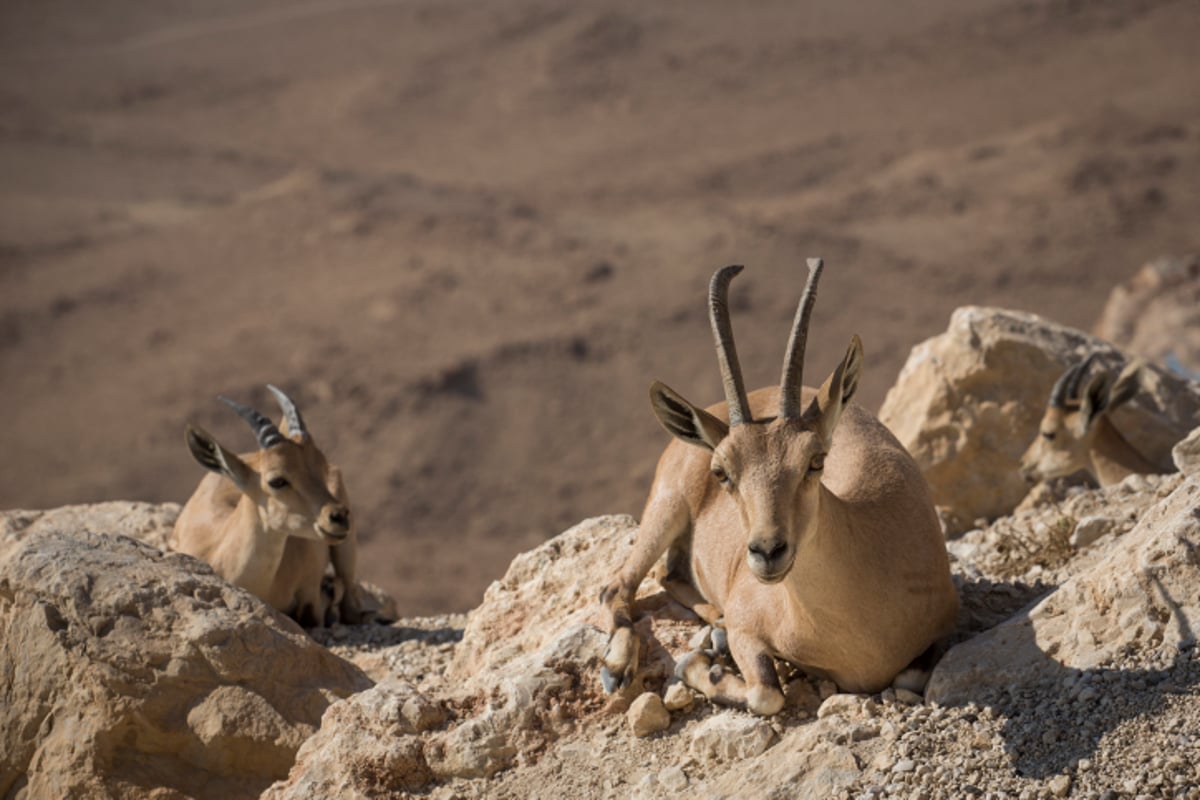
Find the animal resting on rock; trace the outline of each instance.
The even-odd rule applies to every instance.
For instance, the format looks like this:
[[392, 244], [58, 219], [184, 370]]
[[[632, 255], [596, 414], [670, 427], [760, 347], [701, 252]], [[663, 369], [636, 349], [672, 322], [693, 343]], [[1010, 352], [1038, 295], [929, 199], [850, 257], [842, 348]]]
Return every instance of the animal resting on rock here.
[[1109, 416], [1112, 411], [1135, 396], [1140, 385], [1141, 361], [1133, 360], [1114, 378], [1110, 371], [1102, 370], [1093, 375], [1081, 393], [1084, 377], [1098, 354], [1093, 353], [1066, 370], [1053, 385], [1037, 434], [1021, 458], [1021, 473], [1029, 482], [1064, 477], [1083, 469], [1102, 486], [1111, 486], [1131, 474], [1157, 474], [1164, 470], [1147, 459], [1116, 429]]
[[742, 675], [724, 671], [703, 652], [690, 653], [678, 667], [683, 681], [716, 702], [742, 706], [765, 716], [779, 711], [785, 702], [775, 660], [781, 659], [854, 692], [881, 690], [955, 624], [958, 605], [941, 529], [926, 483], [915, 462], [885, 426], [861, 407], [851, 404], [863, 362], [861, 342], [855, 335], [843, 360], [817, 391], [802, 385], [806, 337], [822, 261], [810, 258], [808, 282], [798, 308], [779, 386], [745, 393], [727, 309], [728, 285], [743, 267], [729, 266], [714, 273], [708, 302], [726, 400], [703, 410], [658, 381], [651, 388], [651, 405], [660, 422], [675, 438], [661, 456], [633, 548], [617, 577], [600, 595], [612, 617], [602, 676], [609, 691], [632, 682], [637, 672], [640, 644], [633, 628], [634, 598], [640, 582], [666, 551], [665, 589], [704, 620], [725, 630], [729, 652]]
[[[357, 623], [365, 619], [355, 578], [357, 550], [354, 524], [340, 468], [330, 465], [306, 428], [295, 404], [281, 390], [269, 385], [283, 412], [282, 430], [258, 411], [224, 397], [219, 397], [253, 428], [260, 450], [242, 456], [232, 453], [201, 428], [188, 425], [185, 441], [196, 460], [213, 473], [205, 476], [182, 510], [173, 531], [171, 545], [176, 550], [205, 560], [224, 579], [247, 590], [306, 627], [322, 626], [336, 604], [341, 622]], [[322, 580], [331, 561], [334, 567], [335, 603], [329, 603], [322, 591]]]

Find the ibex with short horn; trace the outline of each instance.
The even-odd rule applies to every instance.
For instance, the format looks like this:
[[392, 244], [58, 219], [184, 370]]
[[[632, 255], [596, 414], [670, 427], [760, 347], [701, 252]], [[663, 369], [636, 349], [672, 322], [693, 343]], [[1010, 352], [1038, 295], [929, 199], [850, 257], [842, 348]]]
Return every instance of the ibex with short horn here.
[[224, 397], [219, 398], [247, 422], [254, 431], [260, 450], [239, 456], [228, 450], [202, 429], [188, 425], [185, 442], [198, 462], [213, 473], [206, 476], [183, 508], [171, 536], [174, 549], [207, 561], [222, 578], [247, 590], [306, 627], [325, 625], [327, 606], [320, 584], [332, 559], [336, 581], [341, 582], [340, 620], [355, 623], [363, 620], [362, 603], [355, 579], [357, 550], [354, 525], [340, 469], [329, 464], [305, 426], [298, 409], [288, 396], [274, 386], [268, 386], [283, 411], [282, 430], [260, 412]]
[[861, 342], [855, 335], [843, 360], [817, 391], [801, 385], [806, 338], [822, 261], [810, 258], [808, 281], [796, 315], [780, 386], [745, 393], [727, 309], [728, 285], [742, 267], [730, 266], [715, 272], [708, 303], [727, 402], [700, 409], [660, 382], [651, 387], [651, 405], [660, 422], [678, 441], [671, 442], [661, 456], [634, 546], [616, 580], [601, 593], [613, 620], [602, 676], [609, 691], [634, 679], [640, 645], [632, 627], [634, 598], [640, 582], [664, 552], [668, 552], [664, 587], [707, 622], [724, 626], [731, 655], [742, 676], [711, 666], [707, 655], [693, 652], [679, 665], [682, 680], [716, 702], [742, 706], [764, 716], [778, 712], [785, 702], [775, 662], [778, 658], [833, 681], [845, 691], [879, 691], [954, 626], [958, 604], [941, 530], [925, 481], [913, 459], [876, 418], [851, 402], [863, 363]]
[[1030, 482], [1062, 477], [1084, 470], [1103, 487], [1118, 483], [1130, 474], [1155, 474], [1163, 472], [1162, 468], [1145, 458], [1114, 426], [1109, 416], [1114, 409], [1132, 399], [1140, 387], [1141, 361], [1134, 359], [1114, 378], [1109, 370], [1100, 370], [1084, 385], [1083, 380], [1098, 354], [1093, 353], [1064, 371], [1052, 388], [1037, 434], [1021, 459], [1021, 474]]

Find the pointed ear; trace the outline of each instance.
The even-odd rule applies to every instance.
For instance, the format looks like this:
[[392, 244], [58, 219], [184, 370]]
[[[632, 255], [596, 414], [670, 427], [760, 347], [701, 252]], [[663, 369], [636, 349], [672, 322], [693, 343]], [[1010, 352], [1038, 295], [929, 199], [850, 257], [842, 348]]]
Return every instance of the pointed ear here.
[[1132, 399], [1137, 393], [1140, 387], [1141, 373], [1143, 362], [1139, 359], [1135, 359], [1125, 366], [1117, 377], [1109, 393], [1107, 405], [1107, 410], [1111, 411]]
[[1111, 373], [1107, 371], [1101, 371], [1093, 376], [1081, 394], [1080, 401], [1077, 434], [1084, 435], [1109, 407], [1110, 394], [1113, 384], [1113, 378]]
[[819, 434], [826, 445], [830, 444], [835, 429], [844, 408], [856, 393], [863, 364], [862, 343], [858, 336], [854, 335], [843, 360], [819, 389], [817, 395], [806, 411], [805, 416]]
[[1083, 393], [1080, 408], [1080, 425], [1084, 434], [1102, 414], [1110, 412], [1133, 398], [1140, 387], [1141, 361], [1135, 360], [1126, 366], [1114, 380], [1110, 372], [1105, 371], [1094, 376]]
[[185, 439], [194, 458], [205, 468], [229, 478], [239, 490], [244, 490], [249, 483], [253, 471], [236, 455], [224, 449], [212, 436], [202, 429], [189, 425], [186, 431]]
[[695, 406], [664, 384], [656, 381], [651, 387], [650, 392], [651, 405], [656, 416], [669, 433], [687, 443], [711, 450], [715, 449], [728, 433], [729, 428], [727, 424], [706, 411]]

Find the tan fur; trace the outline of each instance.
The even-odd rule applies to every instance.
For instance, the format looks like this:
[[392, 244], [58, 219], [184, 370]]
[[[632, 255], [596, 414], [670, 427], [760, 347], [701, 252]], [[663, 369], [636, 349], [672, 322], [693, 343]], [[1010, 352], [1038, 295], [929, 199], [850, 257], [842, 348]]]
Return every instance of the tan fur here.
[[1114, 426], [1109, 416], [1110, 412], [1136, 394], [1140, 363], [1129, 364], [1114, 381], [1107, 372], [1102, 372], [1093, 377], [1080, 397], [1067, 398], [1062, 404], [1048, 403], [1036, 435], [1021, 459], [1021, 474], [1030, 482], [1053, 479], [1084, 471], [1103, 487], [1118, 483], [1130, 474], [1156, 474], [1162, 472], [1161, 468], [1144, 457]]
[[[310, 436], [292, 436], [266, 449], [235, 456], [198, 428], [189, 428], [189, 445], [196, 441], [214, 444], [230, 468], [230, 474], [208, 473], [185, 505], [174, 527], [170, 544], [176, 550], [207, 561], [222, 578], [249, 591], [308, 628], [326, 624], [327, 602], [321, 591], [321, 581], [331, 560], [343, 592], [339, 610], [342, 622], [361, 622], [363, 617], [361, 600], [355, 580], [357, 551], [354, 523], [340, 469], [329, 464]], [[281, 489], [271, 488], [269, 482], [282, 477], [289, 484]]]
[[[660, 460], [634, 546], [616, 580], [601, 595], [612, 615], [612, 636], [604, 665], [613, 682], [630, 683], [637, 668], [639, 644], [632, 630], [634, 595], [642, 579], [665, 551], [669, 573], [667, 583], [689, 583], [706, 602], [693, 607], [711, 623], [722, 614], [730, 651], [742, 676], [712, 670], [706, 655], [692, 654], [681, 666], [683, 680], [716, 701], [744, 706], [759, 714], [775, 714], [784, 704], [773, 660], [779, 658], [834, 681], [846, 691], [878, 691], [954, 626], [958, 604], [940, 526], [925, 482], [915, 462], [882, 424], [861, 407], [846, 403], [856, 387], [862, 352], [856, 336], [844, 360], [819, 390], [803, 388], [804, 415], [798, 419], [778, 419], [780, 387], [764, 388], [748, 395], [753, 421], [729, 428], [725, 402], [701, 410], [687, 404], [698, 434], [669, 443]], [[651, 394], [659, 418], [688, 402], [658, 384]], [[719, 483], [720, 472], [730, 479], [730, 488]]]

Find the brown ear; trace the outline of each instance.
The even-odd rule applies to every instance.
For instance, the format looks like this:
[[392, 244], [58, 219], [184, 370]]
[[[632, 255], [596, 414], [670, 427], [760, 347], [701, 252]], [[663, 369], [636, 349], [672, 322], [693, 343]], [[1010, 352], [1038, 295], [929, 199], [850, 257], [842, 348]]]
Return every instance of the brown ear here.
[[656, 382], [650, 387], [650, 398], [653, 411], [660, 422], [667, 431], [684, 442], [711, 450], [715, 449], [728, 433], [729, 427], [726, 423], [691, 403], [661, 382]]
[[857, 391], [863, 363], [862, 343], [858, 336], [854, 335], [843, 360], [822, 385], [813, 401], [805, 412], [805, 416], [827, 446], [831, 443], [833, 433], [843, 410]]
[[185, 438], [190, 451], [197, 462], [206, 468], [230, 479], [239, 490], [244, 490], [249, 485], [253, 471], [236, 455], [226, 450], [209, 434], [201, 428], [188, 425], [186, 431]]
[[1141, 361], [1134, 361], [1127, 365], [1115, 379], [1108, 370], [1095, 375], [1082, 394], [1079, 414], [1081, 433], [1086, 432], [1101, 415], [1109, 412], [1132, 399], [1140, 387]]

